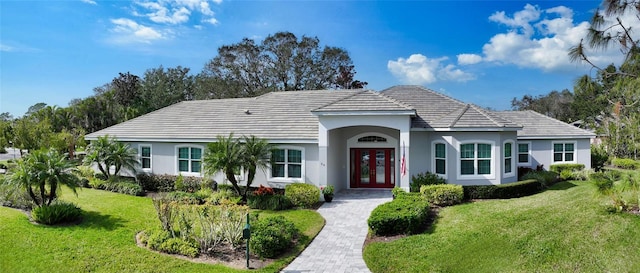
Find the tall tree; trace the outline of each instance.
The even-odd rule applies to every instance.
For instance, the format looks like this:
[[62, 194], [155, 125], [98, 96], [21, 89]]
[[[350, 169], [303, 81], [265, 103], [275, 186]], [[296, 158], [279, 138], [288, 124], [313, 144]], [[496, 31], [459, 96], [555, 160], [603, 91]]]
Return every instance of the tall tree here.
[[140, 113], [147, 113], [173, 104], [185, 100], [192, 100], [194, 96], [194, 76], [189, 75], [189, 68], [184, 68], [180, 66], [173, 68], [165, 68], [161, 66], [157, 68], [147, 70], [144, 75], [141, 84], [140, 98], [143, 105]]
[[570, 110], [570, 105], [574, 102], [573, 93], [566, 89], [560, 92], [554, 90], [547, 94], [534, 97], [530, 95], [524, 95], [519, 101], [517, 98], [513, 98], [511, 103], [513, 110], [532, 110], [545, 115], [567, 122], [571, 122], [577, 120]]

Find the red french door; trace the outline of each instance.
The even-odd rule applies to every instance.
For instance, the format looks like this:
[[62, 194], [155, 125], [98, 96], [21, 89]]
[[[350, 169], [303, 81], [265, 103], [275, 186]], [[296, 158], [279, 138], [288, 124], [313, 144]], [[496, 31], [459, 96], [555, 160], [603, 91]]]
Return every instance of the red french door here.
[[351, 178], [351, 188], [390, 188], [394, 187], [395, 181], [395, 150], [392, 148], [352, 148], [350, 152]]

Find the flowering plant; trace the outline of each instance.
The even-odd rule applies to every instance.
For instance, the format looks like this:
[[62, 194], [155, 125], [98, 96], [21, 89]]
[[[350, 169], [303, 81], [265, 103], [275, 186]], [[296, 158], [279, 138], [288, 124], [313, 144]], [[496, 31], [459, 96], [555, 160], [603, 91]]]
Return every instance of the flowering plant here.
[[255, 192], [254, 190], [254, 195], [258, 196], [265, 195], [274, 195], [275, 193], [273, 189], [269, 187], [265, 187], [261, 185], [260, 186]]
[[334, 186], [332, 185], [327, 185], [329, 186], [324, 186], [320, 188], [322, 193], [325, 195], [333, 195], [334, 193]]

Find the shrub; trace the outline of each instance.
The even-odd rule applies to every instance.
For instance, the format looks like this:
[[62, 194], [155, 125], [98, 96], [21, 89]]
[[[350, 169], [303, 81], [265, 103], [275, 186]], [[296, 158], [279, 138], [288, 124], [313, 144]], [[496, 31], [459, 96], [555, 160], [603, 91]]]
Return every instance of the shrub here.
[[285, 210], [291, 208], [292, 205], [290, 200], [286, 196], [278, 194], [266, 195], [254, 195], [248, 195], [247, 205], [253, 209], [270, 210], [276, 211], [281, 210]]
[[441, 206], [449, 206], [458, 204], [462, 202], [464, 197], [464, 193], [463, 189], [461, 185], [445, 184], [440, 185], [424, 185], [421, 187], [420, 192], [422, 195], [429, 203]]
[[398, 187], [394, 187], [392, 190], [392, 195], [394, 198], [404, 193], [406, 193], [406, 191], [402, 188]]
[[173, 175], [164, 175], [142, 174], [138, 174], [136, 177], [138, 184], [140, 184], [144, 190], [148, 191], [169, 192], [174, 190], [176, 180], [177, 176]]
[[464, 194], [464, 199], [506, 199], [527, 196], [538, 193], [544, 188], [542, 184], [535, 179], [531, 179], [527, 180], [521, 181], [515, 183], [496, 185], [485, 185], [463, 186]]
[[536, 170], [538, 171], [533, 171], [528, 173], [522, 177], [523, 181], [530, 180], [532, 179], [538, 181], [542, 186], [547, 187], [551, 185], [556, 182], [558, 175], [556, 172], [540, 170]]
[[56, 201], [50, 205], [46, 206], [35, 207], [31, 213], [32, 218], [37, 222], [42, 224], [51, 225], [62, 223], [66, 223], [73, 222], [80, 219], [82, 216], [82, 210], [74, 204], [60, 201]]
[[613, 165], [619, 168], [626, 169], [634, 170], [640, 168], [640, 162], [636, 161], [632, 159], [624, 158], [614, 158], [612, 161], [612, 165]]
[[410, 193], [405, 193], [398, 196], [393, 201], [385, 203], [375, 208], [368, 219], [368, 225], [375, 235], [387, 236], [399, 234], [416, 234], [422, 231], [428, 218], [429, 207], [429, 203], [418, 194]]
[[149, 232], [145, 232], [147, 239], [147, 246], [152, 249], [155, 250], [160, 250], [160, 246], [167, 240], [171, 238], [171, 234], [167, 231], [163, 230], [153, 230]]
[[604, 166], [609, 159], [608, 153], [606, 151], [601, 145], [591, 145], [591, 167], [597, 172], [599, 172]]
[[34, 205], [33, 201], [27, 192], [22, 188], [6, 183], [4, 176], [0, 176], [0, 205], [10, 207], [22, 209], [31, 209]]
[[575, 179], [575, 176], [573, 171], [566, 169], [565, 169], [560, 172], [560, 179], [563, 181], [571, 180]]
[[276, 257], [288, 249], [293, 244], [293, 240], [297, 238], [299, 232], [293, 223], [282, 216], [277, 216], [260, 219], [254, 224], [252, 226], [251, 232], [250, 247], [251, 251], [257, 254], [261, 257], [272, 258]]
[[320, 190], [315, 186], [310, 184], [300, 183], [293, 183], [295, 184], [290, 184], [285, 187], [285, 196], [292, 202], [293, 206], [305, 208], [310, 208], [318, 202], [319, 202]]
[[419, 173], [415, 175], [412, 175], [411, 183], [410, 184], [410, 192], [420, 192], [420, 190], [421, 186], [426, 185], [446, 184], [446, 180], [443, 178], [435, 174], [428, 172], [424, 172], [426, 173]]
[[213, 192], [210, 197], [205, 200], [207, 203], [215, 205], [226, 204], [237, 204], [241, 201], [241, 197], [237, 195], [237, 193], [233, 190], [228, 188], [220, 187], [219, 187], [217, 191]]
[[164, 252], [171, 254], [178, 254], [194, 258], [198, 256], [199, 252], [197, 245], [194, 243], [186, 241], [181, 238], [169, 238], [161, 244], [158, 250]]
[[125, 180], [113, 179], [112, 179], [101, 184], [101, 189], [114, 192], [131, 195], [138, 196], [143, 196], [145, 193], [141, 186], [137, 183], [131, 182]]
[[195, 205], [202, 204], [204, 203], [204, 199], [199, 199], [195, 194], [181, 191], [173, 191], [175, 192], [171, 192], [167, 193], [166, 198], [177, 203], [184, 204], [190, 204]]
[[590, 175], [595, 172], [593, 171], [595, 170], [588, 169], [590, 170], [584, 170], [576, 172], [573, 173], [574, 179], [576, 180], [580, 180], [584, 181], [589, 180]]
[[555, 164], [550, 166], [550, 171], [557, 173], [562, 173], [562, 171], [567, 170], [572, 171], [570, 172], [576, 171], [580, 171], [584, 169], [585, 168], [584, 164], [564, 163], [566, 164]]

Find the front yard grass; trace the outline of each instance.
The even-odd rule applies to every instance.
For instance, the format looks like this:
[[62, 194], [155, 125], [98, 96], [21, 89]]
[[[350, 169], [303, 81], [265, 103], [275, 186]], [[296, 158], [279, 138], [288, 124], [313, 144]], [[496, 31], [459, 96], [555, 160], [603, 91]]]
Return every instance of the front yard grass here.
[[[135, 237], [137, 232], [160, 225], [150, 198], [132, 196], [85, 188], [78, 191], [77, 197], [66, 189], [62, 199], [78, 204], [83, 210], [85, 219], [78, 225], [48, 227], [30, 223], [24, 213], [18, 210], [0, 206], [0, 272], [206, 272], [245, 272], [220, 265], [195, 263], [155, 252], [136, 246]], [[261, 212], [265, 214], [280, 214], [293, 221], [305, 236], [301, 241], [306, 246], [317, 234], [324, 224], [324, 220], [317, 212], [309, 210], [291, 210], [279, 212]], [[305, 247], [299, 245], [291, 256], [280, 259], [265, 268], [250, 272], [277, 272], [294, 258]]]
[[364, 258], [372, 272], [640, 272], [640, 216], [624, 213], [616, 214], [607, 212], [604, 206], [606, 199], [595, 194], [595, 189], [586, 182], [563, 182], [542, 193], [517, 199], [482, 201], [444, 208], [440, 211], [435, 223], [425, 234], [406, 237], [392, 242], [378, 242], [367, 245], [364, 250]]

